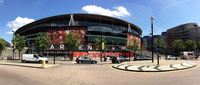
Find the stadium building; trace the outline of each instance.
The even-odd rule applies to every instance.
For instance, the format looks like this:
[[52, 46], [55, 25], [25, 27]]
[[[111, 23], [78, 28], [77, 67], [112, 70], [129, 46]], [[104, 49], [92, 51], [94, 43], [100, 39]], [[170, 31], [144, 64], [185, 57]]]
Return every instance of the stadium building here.
[[[73, 56], [79, 56], [88, 53], [95, 57], [95, 54], [99, 55], [99, 53], [102, 49], [96, 49], [95, 46], [95, 40], [97, 36], [101, 37], [102, 39], [102, 35], [105, 39], [106, 43], [104, 43], [105, 45], [105, 49], [104, 47], [103, 52], [109, 55], [113, 54], [114, 55], [118, 56], [124, 54], [128, 55], [127, 54], [127, 52], [130, 54], [127, 50], [127, 45], [130, 43], [138, 43], [139, 48], [140, 47], [141, 35], [142, 32], [140, 28], [133, 24], [129, 22], [119, 19], [107, 16], [100, 15], [94, 14], [63, 14], [65, 15], [61, 15], [53, 16], [41, 19], [26, 25], [18, 29], [15, 33], [15, 35], [18, 34], [22, 36], [25, 36], [27, 43], [28, 49], [27, 53], [32, 53], [36, 52], [35, 50], [34, 43], [34, 39], [39, 32], [47, 32], [51, 40], [52, 45], [48, 48], [45, 49], [44, 54], [50, 55], [51, 54], [57, 54], [61, 56], [65, 56], [69, 51], [69, 50], [62, 49], [60, 48], [64, 43], [65, 36], [66, 36], [70, 33], [68, 32], [73, 32], [80, 41], [81, 45], [80, 44], [79, 50], [77, 50], [73, 52]], [[55, 46], [53, 50], [49, 48], [53, 45], [54, 46]]]

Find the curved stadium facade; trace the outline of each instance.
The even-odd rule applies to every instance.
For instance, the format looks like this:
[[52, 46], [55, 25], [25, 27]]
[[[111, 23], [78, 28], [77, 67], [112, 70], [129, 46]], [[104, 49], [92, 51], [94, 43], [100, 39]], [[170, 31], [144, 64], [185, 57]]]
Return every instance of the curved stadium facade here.
[[[63, 14], [65, 15], [61, 15], [44, 18], [31, 23], [24, 26], [18, 29], [15, 33], [26, 37], [26, 39], [28, 47], [28, 52], [30, 53], [34, 53], [35, 51], [34, 43], [34, 39], [39, 32], [44, 32], [48, 33], [48, 34], [51, 39], [51, 44], [55, 46], [54, 53], [56, 49], [57, 54], [61, 55], [65, 55], [68, 51], [68, 50], [59, 49], [59, 46], [63, 44], [64, 42], [64, 38], [70, 33], [68, 32], [73, 32], [80, 41], [81, 43], [81, 49], [80, 49], [75, 52], [74, 51], [74, 56], [79, 56], [83, 54], [85, 52], [96, 52], [96, 54], [100, 50], [95, 48], [95, 39], [97, 36], [104, 37], [106, 41], [104, 51], [109, 52], [114, 52], [112, 53], [118, 55], [126, 50], [126, 48], [129, 42], [138, 42], [138, 46], [140, 46], [140, 36], [142, 32], [140, 28], [133, 24], [123, 20], [111, 17], [101, 15], [93, 14]], [[51, 50], [48, 47], [44, 52], [44, 54], [52, 54]]]

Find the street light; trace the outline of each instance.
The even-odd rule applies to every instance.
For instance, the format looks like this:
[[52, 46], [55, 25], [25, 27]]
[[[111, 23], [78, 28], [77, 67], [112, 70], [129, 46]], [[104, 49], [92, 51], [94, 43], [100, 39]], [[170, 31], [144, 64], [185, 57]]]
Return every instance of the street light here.
[[12, 32], [13, 32], [12, 45], [13, 43], [12, 49], [13, 47], [12, 53], [13, 51], [13, 61], [14, 59], [15, 50], [14, 41], [14, 31], [15, 33], [14, 29]]
[[156, 49], [157, 53], [157, 65], [159, 65], [159, 57], [160, 59], [159, 54], [160, 49], [159, 44]]
[[141, 56], [142, 54], [142, 47], [143, 43], [142, 36], [141, 34], [141, 39], [140, 44]]
[[12, 24], [14, 23], [11, 23], [11, 28], [13, 28], [12, 32], [13, 32], [12, 42], [13, 46], [12, 45], [13, 50], [12, 48], [13, 55], [13, 59], [14, 61], [15, 51], [15, 47], [14, 43], [15, 33], [14, 28], [16, 27]]
[[154, 61], [154, 50], [153, 43], [154, 39], [153, 34], [153, 20], [155, 20], [155, 18], [151, 16], [150, 18], [151, 20], [151, 37], [152, 35], [151, 43], [152, 47], [151, 45], [152, 49], [152, 64]]

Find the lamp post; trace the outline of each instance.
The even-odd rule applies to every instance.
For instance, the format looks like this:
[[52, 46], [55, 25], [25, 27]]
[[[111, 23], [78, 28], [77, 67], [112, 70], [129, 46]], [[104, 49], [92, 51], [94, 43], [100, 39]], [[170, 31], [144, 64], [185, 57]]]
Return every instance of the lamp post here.
[[159, 54], [160, 49], [159, 44], [156, 49], [157, 53], [157, 65], [159, 65], [159, 57], [160, 59]]
[[153, 43], [154, 39], [153, 34], [153, 20], [154, 20], [156, 19], [151, 16], [150, 20], [151, 18], [151, 37], [152, 35], [151, 43], [152, 47], [151, 45], [152, 49], [151, 47], [152, 51], [152, 64], [154, 61], [154, 50]]
[[13, 33], [12, 41], [13, 47], [12, 45], [13, 50], [12, 48], [13, 56], [12, 55], [13, 58], [12, 59], [14, 60], [15, 49], [14, 42], [14, 30], [12, 31]]
[[101, 48], [100, 53], [100, 61], [102, 62], [103, 61], [102, 58], [102, 50], [103, 52], [102, 43], [103, 43], [102, 40], [102, 35], [103, 33], [101, 28], [101, 45], [100, 50]]
[[142, 51], [143, 39], [141, 34], [141, 38], [140, 36], [141, 39], [140, 44], [141, 55], [142, 55]]

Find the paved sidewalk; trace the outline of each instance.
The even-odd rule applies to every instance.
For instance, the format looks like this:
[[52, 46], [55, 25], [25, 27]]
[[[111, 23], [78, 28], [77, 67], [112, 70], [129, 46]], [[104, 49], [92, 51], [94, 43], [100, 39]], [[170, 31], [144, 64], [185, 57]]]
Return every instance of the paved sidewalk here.
[[196, 63], [187, 61], [188, 62], [185, 62], [177, 64], [161, 65], [160, 66], [156, 65], [137, 65], [125, 63], [112, 65], [112, 67], [118, 69], [127, 71], [142, 72], [160, 72], [173, 71], [186, 69], [191, 68], [196, 66]]
[[44, 67], [42, 64], [30, 63], [24, 63], [14, 62], [0, 61], [0, 65], [4, 65], [15, 66], [27, 67], [34, 68], [40, 68], [44, 69], [54, 67], [58, 65], [58, 64], [53, 65], [55, 64], [46, 64]]
[[[60, 61], [55, 61], [55, 65], [54, 66], [53, 61], [49, 61], [49, 63], [45, 65], [45, 67], [41, 65], [43, 64], [35, 63], [21, 63], [21, 60], [0, 60], [0, 65], [4, 65], [17, 66], [25, 67], [36, 68], [49, 68], [54, 67], [60, 65], [74, 65], [78, 64], [74, 61], [68, 61], [64, 60]], [[109, 61], [103, 62], [97, 61], [99, 62], [95, 65], [100, 65], [111, 64], [111, 62]]]

